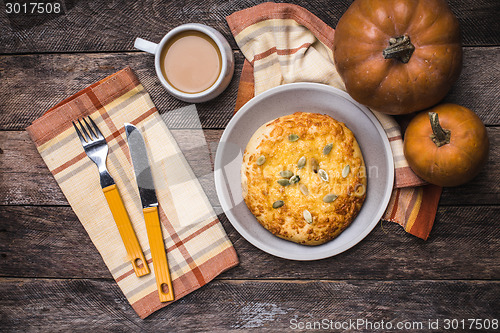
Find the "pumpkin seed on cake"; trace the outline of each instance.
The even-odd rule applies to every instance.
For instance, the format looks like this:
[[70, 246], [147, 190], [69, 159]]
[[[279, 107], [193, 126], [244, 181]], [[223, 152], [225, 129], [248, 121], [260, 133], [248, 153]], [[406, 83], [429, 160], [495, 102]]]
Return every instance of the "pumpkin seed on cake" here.
[[278, 237], [304, 245], [318, 245], [330, 241], [348, 227], [360, 210], [366, 196], [366, 169], [360, 148], [353, 133], [345, 125], [329, 116], [316, 113], [298, 112], [278, 118], [263, 125], [253, 134], [244, 152], [241, 174], [243, 197], [249, 209], [266, 229]]

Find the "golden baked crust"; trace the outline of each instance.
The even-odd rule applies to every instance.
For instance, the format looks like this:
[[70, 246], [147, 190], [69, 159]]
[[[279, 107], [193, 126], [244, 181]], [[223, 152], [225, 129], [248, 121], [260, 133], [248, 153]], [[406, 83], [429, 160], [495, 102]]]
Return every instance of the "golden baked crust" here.
[[[343, 124], [326, 115], [298, 112], [278, 118], [261, 126], [251, 138], [244, 153], [241, 174], [243, 197], [248, 207], [262, 225], [274, 235], [300, 244], [317, 245], [324, 243], [338, 236], [353, 220], [360, 210], [366, 195], [366, 170], [359, 146], [352, 132]], [[279, 173], [286, 170], [300, 177], [299, 183], [293, 183], [296, 179], [290, 179], [292, 184], [286, 185], [289, 174]], [[331, 194], [338, 196], [331, 202], [325, 202], [324, 197]], [[299, 169], [298, 162], [304, 156], [306, 161], [305, 166]], [[311, 213], [312, 223], [307, 223], [308, 214], [305, 210]], [[325, 146], [332, 144], [330, 153]], [[331, 200], [335, 196], [329, 196], [326, 201]], [[278, 181], [283, 182], [285, 186], [279, 185]], [[278, 207], [283, 202], [281, 207], [273, 208], [273, 204]]]

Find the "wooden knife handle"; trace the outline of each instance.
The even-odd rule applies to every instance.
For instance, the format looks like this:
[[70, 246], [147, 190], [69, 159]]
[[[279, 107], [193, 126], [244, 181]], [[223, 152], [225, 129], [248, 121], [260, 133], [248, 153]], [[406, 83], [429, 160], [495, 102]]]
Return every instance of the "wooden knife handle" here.
[[136, 275], [139, 277], [150, 273], [149, 267], [139, 243], [120, 195], [117, 188], [116, 184], [114, 184], [102, 189], [103, 191], [123, 242], [129, 259], [131, 262]]
[[157, 207], [148, 207], [143, 210], [149, 242], [153, 263], [159, 297], [161, 302], [174, 301], [174, 292], [172, 286], [171, 278], [167, 261], [166, 251], [161, 229]]

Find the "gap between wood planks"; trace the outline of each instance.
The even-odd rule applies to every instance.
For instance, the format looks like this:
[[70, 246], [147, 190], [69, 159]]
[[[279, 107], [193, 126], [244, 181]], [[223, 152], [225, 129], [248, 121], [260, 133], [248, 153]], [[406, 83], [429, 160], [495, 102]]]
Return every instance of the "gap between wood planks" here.
[[[68, 207], [67, 202], [54, 179], [47, 169], [26, 133], [22, 131], [0, 131], [0, 147], [2, 151], [0, 162], [0, 170], [9, 181], [0, 183], [0, 206], [24, 207]], [[500, 126], [488, 126], [491, 147], [488, 163], [474, 180], [462, 186], [454, 188], [445, 188], [441, 197], [440, 206], [471, 206], [480, 206], [497, 205], [500, 201], [500, 189], [499, 185], [500, 175], [500, 151], [498, 147], [500, 136]], [[217, 198], [213, 176], [213, 159], [223, 130], [197, 130], [171, 130], [173, 135], [213, 206], [221, 212], [219, 202]]]
[[[2, 79], [6, 84], [0, 86], [0, 95], [5, 96], [0, 102], [0, 129], [22, 130], [56, 103], [92, 83], [115, 72], [127, 65], [131, 66], [145, 87], [161, 114], [168, 118], [170, 111], [188, 105], [168, 95], [157, 79], [154, 70], [154, 57], [136, 52], [130, 53], [122, 52], [105, 55], [106, 53], [66, 54], [11, 56], [0, 57], [0, 65], [2, 69]], [[464, 47], [464, 65], [462, 74], [443, 101], [456, 103], [474, 110], [487, 125], [500, 125], [500, 105], [497, 99], [497, 74], [494, 70], [498, 52], [500, 47]], [[235, 51], [236, 66], [234, 77], [230, 85], [216, 100], [197, 104], [198, 114], [203, 128], [223, 129], [231, 119], [238, 88], [238, 82], [244, 58], [239, 51]]]
[[[221, 277], [217, 277], [212, 280], [213, 281], [227, 282], [235, 284], [242, 284], [247, 282], [270, 283], [285, 283], [292, 284], [321, 283], [352, 282], [434, 282], [455, 282], [474, 283], [495, 282], [499, 282], [500, 280], [496, 279], [452, 279], [454, 278], [446, 279], [447, 278], [439, 279], [436, 278], [432, 279], [415, 279], [393, 278], [388, 280], [380, 279], [361, 279], [357, 278], [349, 279], [319, 279], [303, 278], [299, 279], [269, 278], [253, 278], [240, 279]], [[115, 283], [114, 278], [98, 278], [74, 277], [68, 278], [38, 276], [34, 277], [10, 276], [6, 277], [0, 277], [0, 283], [5, 283], [20, 280], [36, 280], [59, 281], [85, 280], [90, 281], [111, 282]]]

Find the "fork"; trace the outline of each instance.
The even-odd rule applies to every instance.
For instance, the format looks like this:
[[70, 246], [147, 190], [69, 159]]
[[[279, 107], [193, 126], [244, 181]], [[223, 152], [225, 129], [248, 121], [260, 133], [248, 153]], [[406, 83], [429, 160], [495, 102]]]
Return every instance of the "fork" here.
[[100, 176], [100, 183], [121, 237], [128, 255], [128, 257], [131, 262], [136, 275], [139, 277], [150, 273], [150, 270], [139, 243], [122, 200], [117, 187], [113, 179], [106, 168], [106, 160], [108, 153], [108, 146], [104, 137], [95, 122], [88, 116], [89, 123], [85, 118], [82, 118], [83, 122], [79, 119], [77, 119], [79, 126], [73, 121], [73, 125], [80, 140], [84, 150], [89, 158], [97, 165]]

